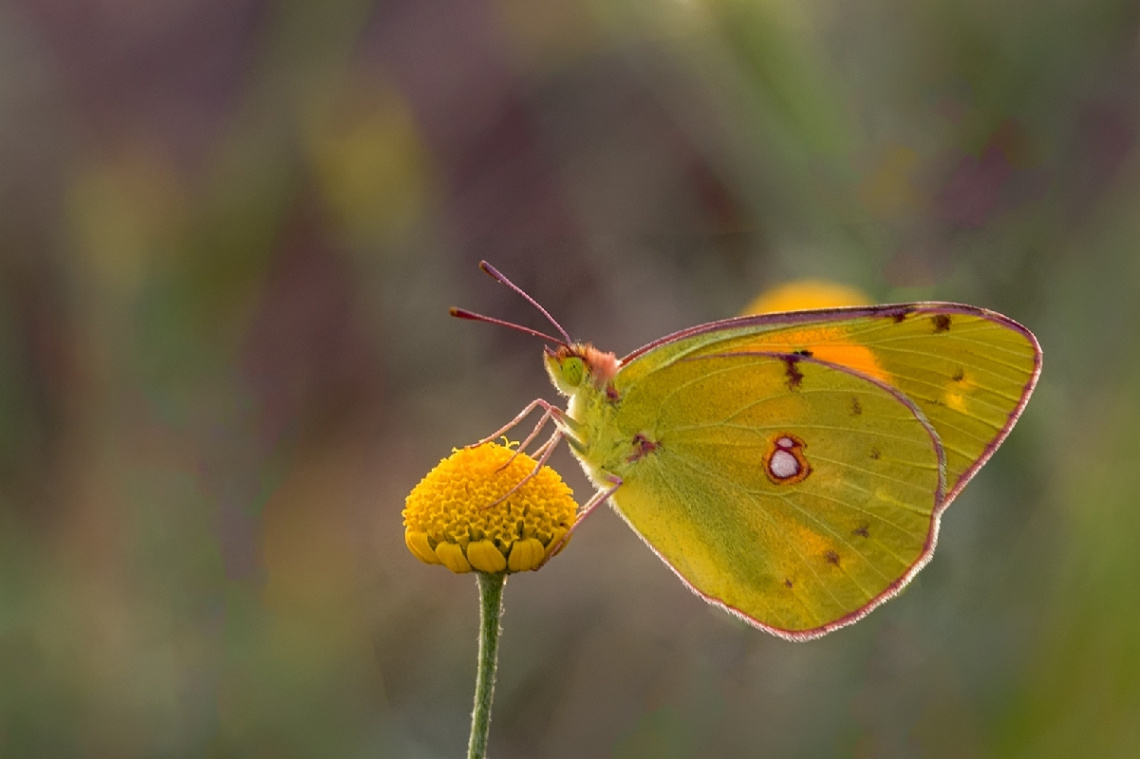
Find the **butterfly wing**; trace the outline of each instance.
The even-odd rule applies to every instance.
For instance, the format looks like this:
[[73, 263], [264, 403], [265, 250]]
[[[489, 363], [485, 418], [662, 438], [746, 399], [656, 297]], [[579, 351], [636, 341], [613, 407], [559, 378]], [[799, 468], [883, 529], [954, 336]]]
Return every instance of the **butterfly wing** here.
[[825, 310], [744, 317], [703, 325], [658, 340], [623, 359], [630, 383], [668, 362], [705, 355], [759, 351], [799, 353], [846, 367], [895, 388], [913, 402], [936, 431], [945, 451], [947, 479], [946, 502], [952, 500], [1007, 436], [1031, 395], [1041, 369], [1041, 349], [1031, 332], [1010, 318], [985, 309], [950, 303], [922, 303], [918, 304]]
[[898, 590], [922, 566], [933, 550], [944, 492], [943, 453], [936, 434], [917, 407], [892, 386], [842, 366], [803, 356], [741, 351], [693, 356], [655, 363], [649, 372], [619, 372], [615, 382], [620, 398], [604, 435], [590, 450], [615, 452], [586, 463], [617, 474], [624, 481], [611, 500], [630, 525], [696, 592], [776, 634], [794, 638], [812, 637], [853, 621]]

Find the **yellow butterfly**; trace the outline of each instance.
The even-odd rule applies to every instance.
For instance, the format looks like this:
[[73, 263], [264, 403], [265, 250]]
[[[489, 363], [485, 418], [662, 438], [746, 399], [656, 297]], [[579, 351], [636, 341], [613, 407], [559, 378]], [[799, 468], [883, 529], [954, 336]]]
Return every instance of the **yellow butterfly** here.
[[485, 261], [482, 269], [529, 300], [557, 329], [563, 338], [455, 308], [452, 315], [516, 328], [549, 341], [544, 362], [554, 386], [570, 400], [564, 410], [538, 398], [492, 439], [513, 427], [538, 407], [545, 412], [523, 447], [552, 419], [558, 429], [540, 450], [542, 464], [563, 437], [598, 490], [577, 521], [607, 499], [637, 534], [696, 594], [770, 633], [796, 641], [817, 637], [856, 621], [899, 591], [932, 557], [942, 512], [1008, 435], [1030, 397], [1041, 370], [1041, 350], [1032, 332], [1007, 317], [973, 306], [933, 302], [802, 311], [739, 317], [693, 327], [657, 340], [622, 358], [573, 340], [543, 308]]

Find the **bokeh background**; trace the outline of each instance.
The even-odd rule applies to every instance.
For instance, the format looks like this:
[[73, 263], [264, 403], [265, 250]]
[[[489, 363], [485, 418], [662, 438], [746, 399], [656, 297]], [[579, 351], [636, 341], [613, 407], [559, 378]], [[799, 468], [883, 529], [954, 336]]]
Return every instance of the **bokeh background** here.
[[[510, 578], [491, 750], [496, 757], [1137, 757], [1140, 746], [1140, 9], [1132, 0], [872, 0], [552, 0], [278, 0], [5, 0], [0, 3], [0, 755], [7, 757], [456, 757], [465, 751], [476, 645], [476, 581], [416, 562], [402, 544], [402, 497], [442, 456], [498, 427], [534, 396], [552, 398], [533, 338], [446, 317], [451, 304], [542, 327], [535, 312], [475, 268], [486, 257], [544, 303], [572, 333], [621, 354], [673, 330], [735, 313], [762, 290], [794, 277], [820, 276], [862, 288], [878, 300], [949, 299], [995, 308], [1032, 327], [1046, 349], [1043, 380], [1014, 434], [947, 513], [937, 557], [904, 594], [857, 625], [810, 644], [790, 644], [750, 628], [696, 600], [608, 509], [594, 514], [567, 551], [541, 572]], [[591, 488], [565, 450], [554, 460], [584, 501]]]

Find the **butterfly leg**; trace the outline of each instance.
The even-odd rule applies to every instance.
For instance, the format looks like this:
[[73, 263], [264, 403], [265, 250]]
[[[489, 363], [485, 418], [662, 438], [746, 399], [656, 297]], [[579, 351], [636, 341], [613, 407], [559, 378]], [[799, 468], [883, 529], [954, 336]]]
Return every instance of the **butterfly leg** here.
[[510, 421], [499, 429], [468, 447], [476, 447], [493, 441], [508, 432], [519, 424], [538, 407], [542, 407], [545, 412], [541, 420], [528, 440], [530, 440], [552, 415], [561, 415], [561, 410], [544, 399], [539, 398], [532, 401]]
[[[513, 462], [516, 456], [525, 451], [558, 410], [552, 406], [547, 406], [543, 414], [528, 436], [517, 446], [514, 452], [508, 459], [499, 469], [499, 471], [503, 470]], [[535, 452], [540, 455], [546, 449], [546, 443]]]
[[[557, 430], [540, 448], [541, 454], [537, 460], [534, 469], [524, 477], [502, 496], [491, 503], [481, 508], [485, 509], [493, 507], [504, 501], [522, 487], [525, 483], [534, 478], [546, 463], [564, 435], [561, 430]], [[508, 462], [514, 459], [513, 455]]]
[[[572, 433], [577, 424], [573, 420], [566, 416], [562, 409], [552, 405], [542, 399], [538, 399], [530, 405], [505, 428], [496, 433], [491, 438], [499, 436], [502, 432], [519, 423], [523, 417], [536, 407], [541, 406], [545, 409], [543, 414], [530, 433], [515, 449], [513, 453], [498, 471], [502, 471], [512, 463], [517, 455], [524, 452], [552, 418], [559, 430], [573, 443], [575, 439]], [[547, 452], [552, 444], [556, 444], [562, 437], [552, 436], [548, 441], [537, 449], [533, 455], [542, 457], [539, 466], [547, 460], [549, 456]]]
[[620, 487], [624, 483], [619, 476], [611, 475], [607, 478], [612, 485], [608, 489], [597, 491], [582, 508], [576, 517], [573, 524], [564, 536], [547, 552], [546, 556], [536, 569], [540, 568], [551, 558], [560, 551], [569, 539], [574, 530], [601, 504], [608, 500]]

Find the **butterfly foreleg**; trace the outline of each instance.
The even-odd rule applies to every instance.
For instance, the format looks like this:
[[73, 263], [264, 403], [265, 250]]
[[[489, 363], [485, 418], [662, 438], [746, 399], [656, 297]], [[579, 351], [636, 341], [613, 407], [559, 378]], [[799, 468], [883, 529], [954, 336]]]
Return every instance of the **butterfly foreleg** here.
[[476, 447], [491, 442], [504, 435], [518, 425], [537, 408], [544, 408], [544, 413], [535, 429], [526, 440], [531, 441], [552, 416], [561, 416], [563, 411], [544, 399], [538, 398], [529, 403], [512, 419], [504, 426], [468, 447]]
[[533, 456], [539, 456], [540, 460], [535, 472], [546, 462], [554, 445], [564, 437], [577, 450], [583, 449], [575, 434], [579, 426], [577, 422], [566, 414], [564, 410], [553, 405], [542, 399], [536, 399], [508, 425], [480, 443], [486, 442], [502, 434], [517, 424], [536, 407], [543, 406], [544, 412], [530, 433], [516, 448], [512, 456], [499, 468], [499, 472], [509, 466], [517, 455], [524, 452], [551, 419], [559, 431], [534, 452]]

